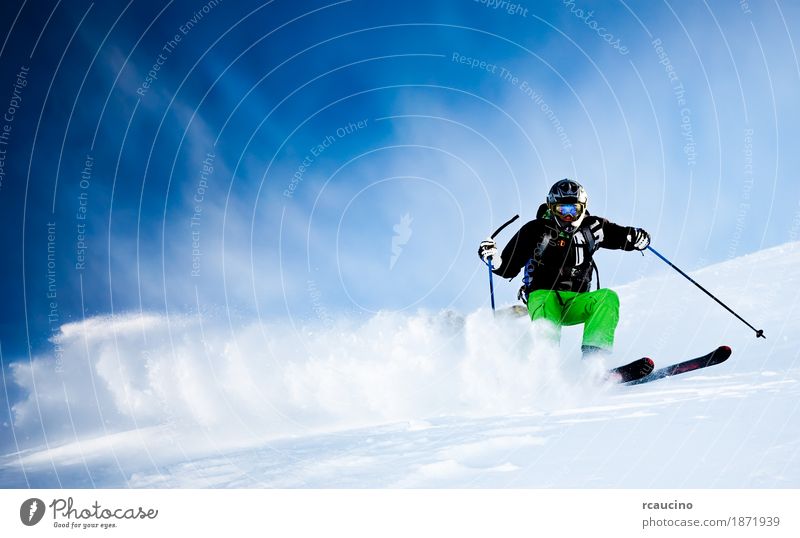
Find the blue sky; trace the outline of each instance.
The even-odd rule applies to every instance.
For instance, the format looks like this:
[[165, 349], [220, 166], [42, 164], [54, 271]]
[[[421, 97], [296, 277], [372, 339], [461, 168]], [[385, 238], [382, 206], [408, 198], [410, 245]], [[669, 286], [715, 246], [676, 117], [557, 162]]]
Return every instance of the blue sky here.
[[[0, 103], [14, 112], [0, 127], [8, 132], [0, 198], [3, 218], [0, 329], [6, 390], [11, 403], [19, 397], [7, 365], [54, 351], [50, 338], [63, 324], [97, 316], [137, 311], [177, 314], [198, 312], [225, 319], [265, 319], [328, 324], [341, 317], [367, 318], [379, 310], [454, 309], [468, 312], [487, 304], [485, 270], [474, 255], [479, 241], [515, 213], [530, 220], [551, 183], [564, 176], [580, 180], [589, 191], [591, 211], [617, 222], [647, 228], [657, 249], [690, 270], [796, 239], [800, 221], [797, 142], [799, 67], [796, 48], [800, 7], [787, 1], [755, 6], [733, 2], [522, 2], [515, 4], [467, 0], [439, 2], [231, 2], [3, 2]], [[612, 287], [665, 269], [658, 262], [637, 254], [601, 253], [602, 284]], [[498, 285], [498, 301], [512, 303], [518, 283]], [[0, 422], [10, 423], [6, 404]]]

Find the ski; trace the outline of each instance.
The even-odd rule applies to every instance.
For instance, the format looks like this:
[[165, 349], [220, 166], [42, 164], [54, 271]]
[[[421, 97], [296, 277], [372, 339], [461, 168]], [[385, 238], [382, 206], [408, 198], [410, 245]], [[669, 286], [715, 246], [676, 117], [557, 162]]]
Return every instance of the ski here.
[[630, 380], [625, 384], [633, 385], [655, 381], [667, 377], [682, 374], [722, 363], [730, 357], [732, 353], [731, 347], [725, 346], [720, 346], [715, 350], [699, 357], [678, 363], [653, 371], [647, 375], [637, 379]]
[[628, 364], [614, 368], [609, 371], [608, 378], [614, 382], [621, 383], [634, 382], [651, 374], [654, 368], [654, 362], [649, 358], [645, 357], [636, 360]]

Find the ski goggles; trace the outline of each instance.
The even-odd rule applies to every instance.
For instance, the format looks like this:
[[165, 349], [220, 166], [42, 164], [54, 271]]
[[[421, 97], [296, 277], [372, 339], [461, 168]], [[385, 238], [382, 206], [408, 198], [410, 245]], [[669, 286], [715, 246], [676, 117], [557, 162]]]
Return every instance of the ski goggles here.
[[584, 204], [580, 203], [573, 203], [569, 204], [555, 204], [550, 208], [556, 216], [561, 219], [567, 221], [573, 221], [578, 219], [583, 214], [584, 208]]

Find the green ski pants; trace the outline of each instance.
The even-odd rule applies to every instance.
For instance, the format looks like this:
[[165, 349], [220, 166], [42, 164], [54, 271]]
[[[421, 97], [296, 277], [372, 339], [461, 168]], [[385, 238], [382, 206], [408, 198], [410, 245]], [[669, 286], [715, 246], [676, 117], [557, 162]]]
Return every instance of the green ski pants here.
[[531, 320], [546, 319], [552, 322], [556, 328], [553, 337], [557, 342], [560, 338], [560, 327], [584, 323], [584, 328], [582, 344], [609, 350], [613, 347], [615, 329], [619, 320], [619, 301], [617, 293], [606, 288], [591, 292], [581, 292], [542, 290], [535, 290], [529, 294], [527, 306]]

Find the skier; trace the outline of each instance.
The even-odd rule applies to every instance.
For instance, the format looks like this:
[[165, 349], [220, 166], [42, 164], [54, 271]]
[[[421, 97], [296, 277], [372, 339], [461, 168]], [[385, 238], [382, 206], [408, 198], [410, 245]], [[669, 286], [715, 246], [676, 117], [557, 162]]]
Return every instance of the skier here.
[[597, 291], [590, 291], [590, 286], [596, 266], [591, 256], [600, 248], [643, 251], [649, 244], [650, 236], [644, 229], [621, 226], [587, 212], [588, 194], [578, 182], [568, 179], [562, 179], [554, 184], [548, 193], [546, 203], [540, 206], [536, 219], [525, 224], [498, 255], [495, 241], [490, 238], [480, 243], [478, 254], [486, 264], [491, 256], [494, 274], [511, 280], [524, 268], [523, 284], [518, 297], [526, 303], [531, 320], [547, 319], [552, 323], [554, 341], [559, 342], [561, 327], [584, 323], [582, 350], [584, 358], [596, 353], [610, 353], [613, 346], [615, 330], [619, 319], [619, 298], [614, 290], [598, 287]]

